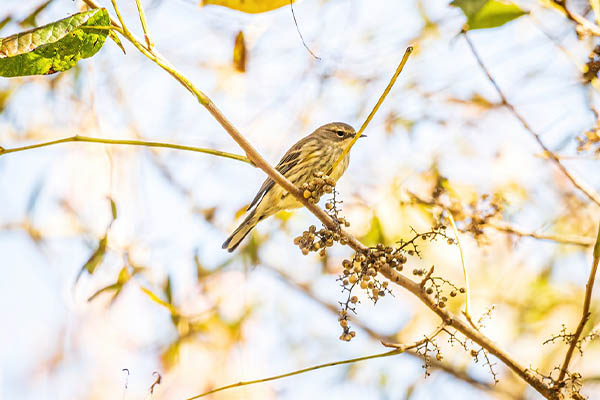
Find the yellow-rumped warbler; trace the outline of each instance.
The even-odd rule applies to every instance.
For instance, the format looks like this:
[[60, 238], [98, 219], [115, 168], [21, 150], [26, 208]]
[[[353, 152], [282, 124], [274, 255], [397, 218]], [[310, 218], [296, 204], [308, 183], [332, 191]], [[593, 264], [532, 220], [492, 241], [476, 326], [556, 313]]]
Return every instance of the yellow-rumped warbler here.
[[[328, 174], [335, 182], [341, 177], [347, 168], [349, 161], [349, 154], [337, 165], [334, 171], [330, 170], [356, 133], [353, 127], [339, 121], [321, 126], [312, 133], [299, 141], [288, 150], [275, 168], [298, 188], [311, 180], [316, 172]], [[230, 252], [234, 251], [247, 234], [262, 220], [282, 210], [302, 207], [302, 203], [276, 183], [271, 178], [267, 178], [246, 210], [252, 210], [240, 225], [223, 244], [222, 248]]]

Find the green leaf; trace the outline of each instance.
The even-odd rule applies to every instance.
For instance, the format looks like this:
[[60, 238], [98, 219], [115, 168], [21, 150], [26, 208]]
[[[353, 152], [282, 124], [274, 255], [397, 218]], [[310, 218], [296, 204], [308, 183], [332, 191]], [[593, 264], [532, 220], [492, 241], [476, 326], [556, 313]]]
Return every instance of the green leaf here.
[[465, 28], [469, 30], [492, 28], [501, 26], [527, 13], [514, 3], [508, 1], [496, 0], [454, 0], [450, 4], [461, 9], [467, 18], [467, 22]]
[[93, 56], [103, 45], [108, 33], [107, 29], [94, 29], [93, 26], [106, 27], [110, 24], [108, 12], [104, 9], [97, 9], [76, 14], [69, 17], [35, 29], [15, 34], [5, 38], [0, 38], [0, 76], [8, 77], [49, 74], [70, 69], [81, 59]]

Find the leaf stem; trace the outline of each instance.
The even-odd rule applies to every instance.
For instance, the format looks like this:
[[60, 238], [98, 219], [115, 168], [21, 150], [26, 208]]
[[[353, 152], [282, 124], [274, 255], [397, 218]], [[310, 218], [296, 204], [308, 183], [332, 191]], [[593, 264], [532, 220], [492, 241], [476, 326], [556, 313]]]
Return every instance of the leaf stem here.
[[141, 0], [136, 0], [136, 3], [140, 20], [144, 34], [144, 36], [147, 46], [148, 51], [153, 52], [154, 50], [154, 43], [149, 33], [149, 31], [147, 25], [145, 14], [143, 10], [143, 8], [141, 4]]

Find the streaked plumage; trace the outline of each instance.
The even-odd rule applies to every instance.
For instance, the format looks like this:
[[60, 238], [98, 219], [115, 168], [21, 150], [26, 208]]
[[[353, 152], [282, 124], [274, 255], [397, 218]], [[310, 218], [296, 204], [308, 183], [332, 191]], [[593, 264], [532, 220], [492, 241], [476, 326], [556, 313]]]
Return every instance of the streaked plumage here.
[[[355, 130], [349, 125], [341, 122], [334, 122], [322, 126], [309, 135], [299, 141], [289, 149], [275, 168], [298, 187], [312, 179], [314, 173], [320, 171], [327, 174], [348, 144], [356, 134]], [[245, 219], [224, 243], [222, 247], [231, 253], [258, 222], [282, 210], [302, 207], [302, 203], [297, 200], [270, 178], [267, 178], [248, 207], [249, 213]], [[349, 153], [344, 158], [328, 176], [337, 181], [343, 174], [347, 168], [349, 161]]]

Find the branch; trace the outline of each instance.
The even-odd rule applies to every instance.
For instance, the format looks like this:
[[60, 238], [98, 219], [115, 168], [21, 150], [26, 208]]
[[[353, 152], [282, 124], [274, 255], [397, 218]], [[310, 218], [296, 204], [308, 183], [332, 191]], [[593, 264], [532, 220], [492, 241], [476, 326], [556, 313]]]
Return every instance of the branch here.
[[557, 383], [560, 384], [567, 373], [569, 364], [583, 330], [590, 316], [590, 306], [594, 282], [600, 259], [600, 226], [599, 224], [598, 234], [594, 248], [593, 257], [593, 263], [587, 283], [582, 312], [582, 317], [572, 338], [557, 380]]
[[477, 62], [485, 74], [496, 90], [501, 99], [501, 103], [509, 110], [522, 125], [533, 137], [548, 157], [571, 182], [579, 190], [592, 201], [600, 206], [600, 195], [585, 183], [568, 171], [561, 161], [543, 142], [541, 138], [518, 112], [514, 106], [508, 102], [506, 97], [496, 81], [492, 76], [480, 57], [466, 31], [462, 32]]
[[135, 140], [124, 140], [97, 138], [76, 135], [71, 137], [31, 145], [5, 149], [0, 147], [0, 156], [10, 153], [17, 152], [69, 142], [82, 142], [106, 144], [129, 145], [152, 147], [158, 147], [197, 152], [204, 153], [236, 160], [251, 163], [246, 157], [239, 155], [216, 150], [196, 147], [169, 143]]
[[[268, 164], [264, 159], [229, 121], [206, 95], [198, 89], [184, 76], [156, 51], [151, 53], [123, 26], [125, 37], [141, 52], [170, 74], [193, 94], [197, 99], [221, 125], [245, 152], [250, 161], [265, 172], [276, 183], [291, 194], [322, 222], [324, 226], [339, 233], [341, 237], [345, 238], [349, 246], [358, 251], [365, 252], [367, 247], [335, 223], [329, 215], [303, 197], [302, 192], [280, 173]], [[430, 299], [418, 284], [388, 267], [382, 268], [380, 272], [391, 281], [413, 293], [418, 298], [429, 308], [440, 317], [445, 324], [451, 325], [466, 336], [483, 347], [503, 362], [519, 376], [545, 397], [549, 399], [557, 399], [557, 393], [546, 385], [537, 377], [515, 361], [492, 341], [468, 325], [441, 308]], [[84, 0], [86, 4], [96, 8], [98, 7], [93, 0]], [[370, 357], [384, 357], [386, 353]], [[111, 0], [115, 6], [115, 0]], [[356, 359], [351, 362], [360, 361]]]

